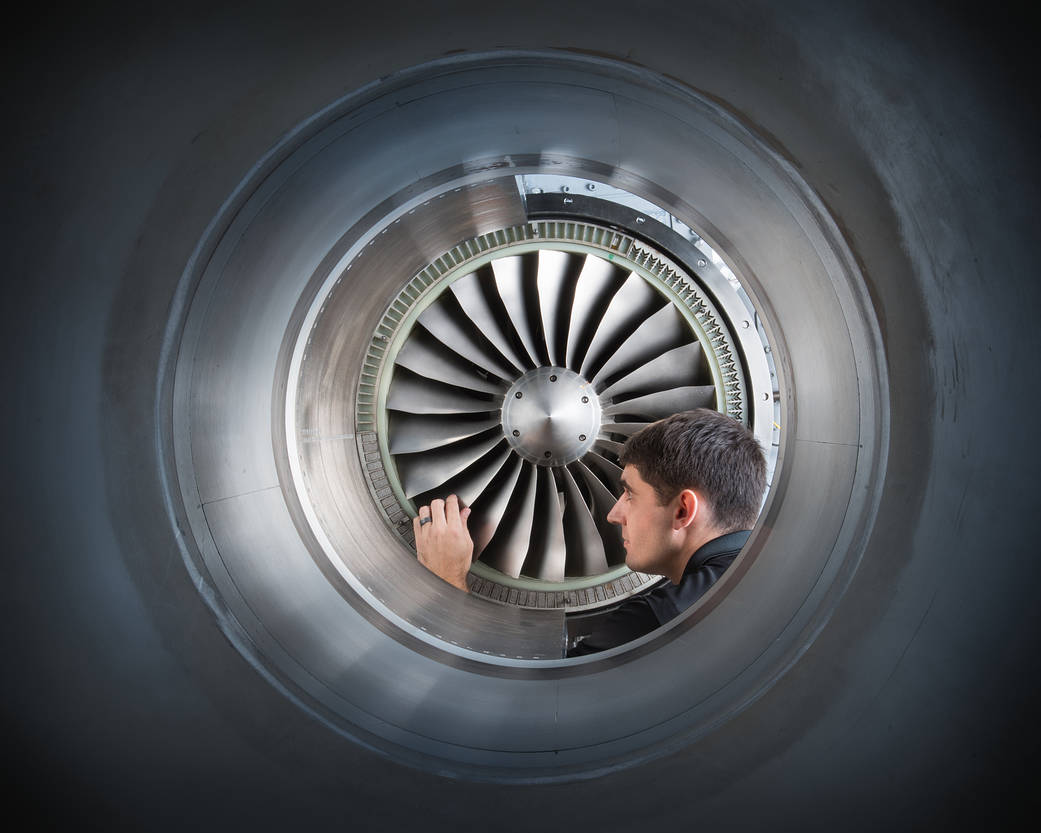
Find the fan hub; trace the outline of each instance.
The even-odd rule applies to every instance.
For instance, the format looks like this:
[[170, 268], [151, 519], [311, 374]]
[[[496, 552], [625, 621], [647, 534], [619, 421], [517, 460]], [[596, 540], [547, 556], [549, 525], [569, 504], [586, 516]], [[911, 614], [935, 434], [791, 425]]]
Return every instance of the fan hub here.
[[537, 465], [561, 466], [581, 457], [593, 446], [600, 428], [601, 406], [592, 384], [579, 374], [567, 368], [544, 366], [528, 371], [511, 386], [505, 397], [502, 409], [502, 428], [507, 441], [518, 454]]

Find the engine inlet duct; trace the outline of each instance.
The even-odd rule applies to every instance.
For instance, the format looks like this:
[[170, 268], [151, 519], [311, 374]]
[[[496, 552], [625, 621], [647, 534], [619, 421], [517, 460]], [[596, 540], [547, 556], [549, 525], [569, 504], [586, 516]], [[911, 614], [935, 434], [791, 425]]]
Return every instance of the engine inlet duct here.
[[[697, 738], [763, 691], [807, 642], [861, 552], [855, 534], [872, 523], [883, 436], [875, 331], [864, 317], [856, 265], [825, 211], [782, 159], [713, 103], [632, 67], [584, 57], [515, 53], [460, 57], [416, 68], [330, 105], [258, 165], [204, 239], [185, 279], [185, 304], [170, 325], [169, 454], [164, 463], [174, 515], [186, 532], [187, 563], [239, 651], [315, 716], [375, 749], [451, 772], [506, 779], [563, 778], [641, 759], [666, 740]], [[653, 633], [595, 657], [563, 657], [570, 634], [655, 578], [627, 572], [604, 516], [617, 489], [619, 447], [641, 424], [697, 405], [713, 407], [744, 421], [777, 463], [771, 491], [745, 551], [701, 603]], [[416, 504], [451, 490], [471, 504], [479, 549], [470, 594], [459, 594], [417, 563], [409, 535]], [[547, 129], [581, 110], [565, 142]]]

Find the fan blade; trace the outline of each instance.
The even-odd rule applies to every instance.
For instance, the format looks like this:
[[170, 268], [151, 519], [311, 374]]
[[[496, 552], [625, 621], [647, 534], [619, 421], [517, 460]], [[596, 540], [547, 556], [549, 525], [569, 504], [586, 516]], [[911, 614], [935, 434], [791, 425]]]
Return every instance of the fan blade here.
[[607, 520], [607, 516], [616, 502], [616, 498], [596, 475], [579, 460], [569, 464], [582, 478], [592, 498], [591, 514], [602, 538], [607, 559], [609, 565], [614, 566], [625, 562], [625, 553], [619, 530]]
[[540, 466], [536, 468], [538, 484], [531, 533], [529, 553], [524, 565], [524, 575], [550, 581], [562, 581], [564, 577], [566, 550], [561, 507], [552, 468]]
[[452, 418], [427, 416], [393, 411], [388, 416], [388, 447], [391, 454], [411, 453], [429, 450], [450, 444], [500, 426], [500, 418], [495, 415], [476, 420], [464, 418], [460, 415]]
[[638, 275], [632, 273], [611, 300], [588, 347], [580, 372], [587, 378], [593, 377], [596, 371], [637, 327], [660, 307], [662, 296]]
[[417, 454], [403, 454], [394, 458], [406, 496], [410, 498], [429, 491], [443, 484], [450, 478], [472, 465], [498, 444], [505, 441], [501, 435], [497, 433], [488, 437], [469, 440]]
[[543, 364], [530, 321], [527, 308], [524, 285], [524, 273], [525, 265], [523, 256], [509, 256], [492, 261], [496, 287], [512, 324], [528, 353], [533, 366], [539, 366]]
[[477, 273], [471, 273], [452, 284], [450, 290], [456, 298], [464, 312], [482, 333], [516, 370], [516, 375], [521, 375], [529, 366], [528, 362], [519, 356], [513, 348], [507, 335], [495, 314], [490, 307], [479, 283]]
[[622, 375], [675, 347], [690, 342], [690, 330], [677, 310], [670, 304], [666, 304], [642, 323], [603, 364], [591, 381], [603, 385], [610, 384], [614, 378]]
[[439, 301], [426, 308], [416, 321], [446, 346], [464, 358], [504, 380], [514, 380], [517, 376], [516, 371], [503, 359], [483, 344], [462, 326], [446, 309], [445, 304]]
[[623, 448], [623, 444], [599, 438], [595, 442], [593, 447], [582, 459], [584, 463], [598, 470], [603, 478], [613, 486], [619, 487], [620, 468], [600, 453], [604, 451], [619, 456]]
[[569, 288], [568, 275], [572, 257], [564, 252], [552, 250], [539, 250], [537, 286], [542, 324], [550, 363], [556, 366], [562, 366], [566, 360], [566, 321], [561, 320], [569, 302], [565, 297]]
[[628, 437], [645, 427], [650, 423], [642, 422], [625, 422], [621, 423], [605, 422], [601, 423], [600, 432], [603, 434], [616, 434]]
[[709, 374], [704, 366], [704, 356], [701, 346], [697, 341], [668, 351], [635, 369], [600, 392], [602, 399], [612, 398], [627, 394], [642, 393], [684, 386], [691, 386], [704, 381]]
[[485, 372], [456, 357], [455, 353], [450, 352], [427, 331], [421, 327], [413, 329], [412, 333], [399, 350], [394, 364], [407, 368], [419, 375], [471, 390], [492, 393], [503, 393], [506, 386], [494, 376], [480, 375]]
[[472, 512], [468, 521], [468, 525], [474, 544], [474, 559], [479, 558], [495, 534], [503, 518], [523, 467], [523, 462], [510, 451], [506, 461], [493, 476], [488, 485], [471, 504]]
[[564, 526], [567, 543], [567, 561], [564, 574], [574, 576], [583, 576], [596, 575], [606, 572], [609, 568], [603, 542], [595, 522], [570, 471], [566, 467], [559, 469], [564, 488]]
[[712, 407], [715, 403], [715, 387], [711, 385], [681, 387], [645, 395], [604, 407], [603, 413], [608, 416], [618, 414], [633, 415], [655, 420], [677, 413], [703, 407]]
[[503, 573], [516, 578], [520, 575], [529, 550], [535, 507], [537, 480], [532, 463], [522, 463], [521, 474], [511, 496], [507, 511], [493, 539], [485, 549], [481, 560]]
[[617, 289], [618, 270], [606, 260], [594, 255], [587, 255], [576, 285], [570, 321], [566, 354], [566, 366], [576, 371], [580, 368], [589, 344], [612, 297]]
[[[417, 505], [428, 503], [435, 498], [444, 498], [451, 494], [456, 494], [462, 506], [473, 507], [474, 503], [480, 498], [503, 469], [512, 456], [510, 449], [506, 446], [497, 446], [459, 474], [447, 480], [435, 490], [415, 497]], [[475, 528], [476, 522], [471, 515], [470, 528]]]
[[416, 375], [410, 372], [396, 372], [392, 379], [386, 402], [386, 409], [419, 414], [493, 413], [501, 409], [503, 399], [501, 394], [494, 397], [469, 392], [460, 388], [450, 387]]
[[456, 494], [462, 506], [472, 506], [489, 487], [491, 483], [511, 458], [511, 452], [507, 445], [492, 450], [487, 455], [468, 468], [449, 483], [444, 484], [449, 487], [444, 494]]

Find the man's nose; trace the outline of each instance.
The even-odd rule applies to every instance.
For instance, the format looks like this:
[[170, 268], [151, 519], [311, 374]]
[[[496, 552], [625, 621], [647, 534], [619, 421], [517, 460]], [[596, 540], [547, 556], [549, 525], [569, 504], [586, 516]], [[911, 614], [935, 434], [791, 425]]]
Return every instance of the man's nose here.
[[621, 507], [622, 499], [618, 498], [607, 515], [607, 519], [609, 523], [620, 525], [622, 524], [623, 518]]

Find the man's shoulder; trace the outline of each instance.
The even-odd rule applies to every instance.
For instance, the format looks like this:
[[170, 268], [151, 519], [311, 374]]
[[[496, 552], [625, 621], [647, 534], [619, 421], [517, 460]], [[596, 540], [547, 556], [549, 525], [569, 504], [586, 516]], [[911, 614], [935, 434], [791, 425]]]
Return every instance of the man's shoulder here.
[[695, 572], [703, 566], [725, 561], [729, 564], [740, 552], [751, 534], [751, 530], [739, 530], [726, 533], [707, 542], [698, 549], [689, 560], [685, 571], [685, 575]]
[[646, 594], [646, 600], [658, 619], [663, 624], [691, 606], [719, 579], [741, 551], [750, 534], [746, 529], [726, 534], [706, 543], [690, 559], [679, 584], [665, 583]]
[[679, 584], [665, 583], [625, 600], [598, 627], [596, 631], [567, 652], [568, 657], [587, 655], [623, 644], [650, 632], [674, 618], [695, 603], [725, 571], [740, 552], [750, 533], [745, 530], [721, 536], [707, 543], [693, 555]]

